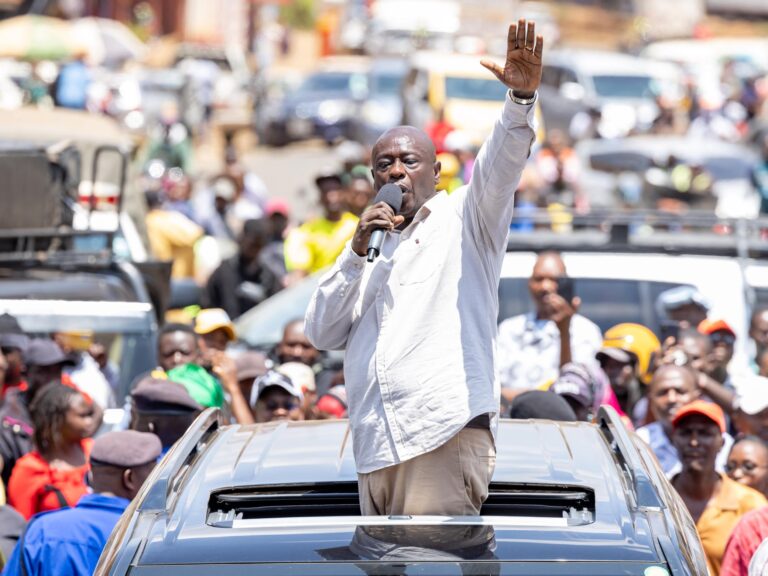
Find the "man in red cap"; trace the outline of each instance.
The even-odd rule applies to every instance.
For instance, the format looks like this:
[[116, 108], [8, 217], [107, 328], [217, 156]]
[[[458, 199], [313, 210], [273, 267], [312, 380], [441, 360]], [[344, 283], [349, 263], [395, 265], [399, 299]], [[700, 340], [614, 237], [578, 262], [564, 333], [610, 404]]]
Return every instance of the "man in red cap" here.
[[730, 390], [734, 389], [728, 370], [728, 365], [733, 357], [734, 353], [734, 346], [736, 339], [736, 335], [733, 329], [723, 319], [711, 320], [706, 319], [698, 325], [698, 331], [708, 336], [712, 346], [709, 358], [707, 375]]
[[671, 483], [681, 496], [695, 523], [707, 558], [709, 573], [714, 576], [718, 576], [727, 541], [740, 518], [747, 512], [768, 504], [763, 495], [730, 479], [724, 474], [718, 473], [715, 468], [716, 456], [722, 447], [725, 428], [725, 416], [721, 408], [715, 404], [701, 400], [697, 400], [682, 407], [672, 419], [673, 433], [672, 439], [682, 464], [682, 471], [671, 479]]

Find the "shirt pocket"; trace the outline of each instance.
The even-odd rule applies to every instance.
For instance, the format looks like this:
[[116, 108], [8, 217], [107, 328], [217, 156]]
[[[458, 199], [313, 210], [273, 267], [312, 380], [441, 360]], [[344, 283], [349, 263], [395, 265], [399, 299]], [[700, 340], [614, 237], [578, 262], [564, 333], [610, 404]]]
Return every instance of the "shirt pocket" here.
[[401, 286], [420, 284], [426, 282], [435, 275], [441, 264], [442, 256], [439, 250], [439, 244], [435, 238], [437, 234], [433, 233], [429, 235], [420, 235], [409, 242], [408, 249], [398, 263], [398, 281]]

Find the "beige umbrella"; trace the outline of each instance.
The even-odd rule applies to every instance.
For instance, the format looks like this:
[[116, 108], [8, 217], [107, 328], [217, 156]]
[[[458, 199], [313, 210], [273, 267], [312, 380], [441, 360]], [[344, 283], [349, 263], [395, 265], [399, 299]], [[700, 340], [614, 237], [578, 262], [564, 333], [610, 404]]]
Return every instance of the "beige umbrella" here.
[[73, 31], [79, 43], [84, 46], [87, 52], [89, 61], [96, 64], [115, 65], [121, 64], [128, 60], [141, 60], [146, 56], [147, 46], [127, 27], [118, 21], [100, 18], [89, 18], [80, 19], [72, 22]]
[[0, 22], [0, 57], [7, 57], [29, 61], [52, 60], [63, 60], [85, 54], [86, 49], [73, 32], [72, 25], [67, 21], [55, 18], [35, 15], [26, 15], [8, 19]]

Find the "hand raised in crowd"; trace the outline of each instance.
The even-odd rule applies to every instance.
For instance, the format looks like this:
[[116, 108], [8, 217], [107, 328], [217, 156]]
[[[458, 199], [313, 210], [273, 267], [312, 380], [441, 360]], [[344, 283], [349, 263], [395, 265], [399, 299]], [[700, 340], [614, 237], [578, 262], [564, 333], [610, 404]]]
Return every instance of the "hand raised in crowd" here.
[[232, 414], [239, 424], [250, 424], [254, 422], [254, 418], [247, 400], [244, 397], [238, 383], [237, 372], [237, 368], [234, 360], [223, 351], [210, 349], [208, 352], [208, 357], [211, 363], [211, 369], [214, 374], [220, 381], [224, 390], [229, 395], [230, 406]]
[[481, 60], [481, 64], [490, 71], [506, 86], [515, 91], [515, 95], [522, 98], [532, 98], [540, 83], [542, 70], [543, 37], [535, 35], [535, 23], [521, 18], [517, 24], [509, 25], [507, 53], [505, 63], [503, 68], [492, 61], [485, 59]]
[[555, 291], [544, 296], [544, 301], [549, 311], [548, 318], [557, 325], [560, 330], [568, 327], [573, 316], [577, 314], [581, 304], [581, 299], [575, 296], [570, 302]]
[[392, 230], [396, 228], [405, 221], [403, 215], [395, 215], [393, 209], [385, 202], [380, 202], [367, 208], [361, 216], [351, 244], [352, 249], [358, 256], [366, 256], [369, 241], [373, 231], [377, 229], [388, 230]]

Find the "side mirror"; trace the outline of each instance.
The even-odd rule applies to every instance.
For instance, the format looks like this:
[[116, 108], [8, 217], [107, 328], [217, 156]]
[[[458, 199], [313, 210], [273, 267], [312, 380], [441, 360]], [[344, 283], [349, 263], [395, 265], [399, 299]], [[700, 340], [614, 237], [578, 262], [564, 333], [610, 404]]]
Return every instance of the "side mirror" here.
[[559, 91], [560, 95], [570, 100], [579, 101], [583, 99], [585, 95], [585, 90], [583, 86], [575, 82], [565, 82], [560, 86]]

